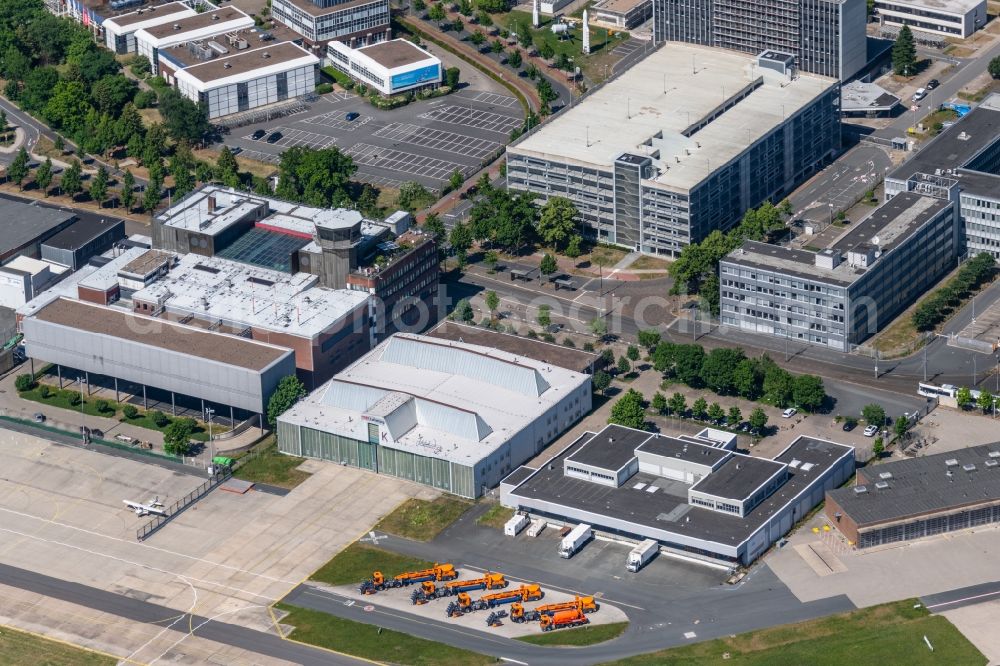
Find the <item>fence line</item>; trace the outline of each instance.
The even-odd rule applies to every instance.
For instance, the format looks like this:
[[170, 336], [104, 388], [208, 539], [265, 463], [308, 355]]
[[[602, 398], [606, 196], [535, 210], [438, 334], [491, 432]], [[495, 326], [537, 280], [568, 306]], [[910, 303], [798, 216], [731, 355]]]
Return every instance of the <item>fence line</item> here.
[[136, 537], [138, 541], [142, 541], [152, 535], [167, 523], [182, 512], [188, 507], [206, 495], [219, 485], [229, 480], [232, 471], [223, 466], [221, 473], [215, 475], [206, 481], [197, 488], [173, 503], [165, 510], [166, 514], [154, 516], [149, 522], [136, 531]]

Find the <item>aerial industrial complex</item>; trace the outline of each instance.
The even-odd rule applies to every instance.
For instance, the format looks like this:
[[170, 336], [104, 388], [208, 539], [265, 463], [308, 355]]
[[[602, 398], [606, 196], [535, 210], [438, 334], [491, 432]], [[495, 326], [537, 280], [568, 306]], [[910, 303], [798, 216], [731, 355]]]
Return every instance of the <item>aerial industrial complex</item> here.
[[697, 45], [669, 43], [534, 132], [507, 148], [507, 178], [510, 189], [529, 191], [541, 199], [562, 195], [573, 201], [587, 230], [596, 239], [647, 253], [673, 256], [689, 243], [698, 242], [715, 229], [727, 230], [749, 209], [764, 201], [782, 197], [831, 159], [840, 147], [839, 86], [835, 79], [797, 71], [792, 57], [771, 51], [756, 57]]
[[841, 486], [854, 472], [854, 448], [810, 437], [799, 437], [772, 460], [734, 452], [736, 435], [707, 428], [694, 436], [666, 436], [610, 424], [598, 433], [586, 433], [538, 469], [520, 467], [500, 483], [502, 504], [557, 523], [586, 523], [599, 532], [636, 541], [653, 538], [666, 549], [695, 559], [749, 565], [823, 500], [824, 492]]
[[534, 456], [591, 410], [591, 377], [544, 362], [477, 345], [406, 334], [395, 334], [278, 418], [278, 447], [286, 453], [352, 465], [433, 486], [463, 497], [477, 498], [528, 459]]

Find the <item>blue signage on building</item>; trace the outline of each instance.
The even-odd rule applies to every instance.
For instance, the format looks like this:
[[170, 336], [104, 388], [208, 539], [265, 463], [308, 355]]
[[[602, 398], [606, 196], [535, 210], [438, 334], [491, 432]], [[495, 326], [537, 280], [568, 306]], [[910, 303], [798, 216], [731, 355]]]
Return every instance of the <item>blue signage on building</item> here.
[[391, 87], [393, 91], [423, 83], [432, 81], [436, 81], [440, 79], [440, 64], [435, 64], [392, 76], [391, 81]]

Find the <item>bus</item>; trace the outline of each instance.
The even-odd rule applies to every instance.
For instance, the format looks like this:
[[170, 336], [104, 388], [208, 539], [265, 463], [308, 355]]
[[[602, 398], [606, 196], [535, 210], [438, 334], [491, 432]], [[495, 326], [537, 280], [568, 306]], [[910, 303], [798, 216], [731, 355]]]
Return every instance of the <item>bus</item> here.
[[952, 398], [956, 397], [958, 388], [953, 385], [947, 384], [939, 386], [923, 383], [918, 383], [918, 395], [934, 398], [948, 397]]

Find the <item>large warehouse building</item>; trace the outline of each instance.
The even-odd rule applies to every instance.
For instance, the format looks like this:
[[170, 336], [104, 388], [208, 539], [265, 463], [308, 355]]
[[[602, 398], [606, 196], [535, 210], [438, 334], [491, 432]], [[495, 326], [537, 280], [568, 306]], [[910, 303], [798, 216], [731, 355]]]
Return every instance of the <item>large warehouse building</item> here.
[[510, 189], [532, 192], [541, 200], [560, 195], [573, 201], [589, 234], [598, 240], [653, 254], [676, 255], [689, 243], [698, 242], [715, 229], [728, 230], [751, 207], [783, 197], [832, 157], [840, 147], [839, 86], [835, 79], [797, 72], [789, 55], [771, 52], [755, 57], [696, 45], [668, 43], [555, 118], [507, 148], [507, 177]]
[[917, 539], [947, 532], [1000, 523], [1000, 442], [961, 449], [950, 452], [901, 460], [858, 471], [856, 484], [852, 487], [829, 491], [826, 496], [825, 513], [831, 525], [836, 526], [855, 547], [863, 548]]
[[558, 523], [587, 523], [599, 532], [636, 541], [653, 538], [670, 551], [711, 562], [731, 565], [750, 564], [823, 500], [824, 492], [841, 486], [854, 472], [854, 448], [801, 435], [772, 460], [735, 453], [736, 436], [707, 428], [695, 436], [666, 436], [610, 424], [598, 433], [586, 433], [539, 469], [520, 467], [500, 483], [501, 501], [506, 506]]
[[465, 497], [476, 498], [546, 446], [591, 409], [591, 376], [486, 347], [407, 334], [394, 335], [279, 417], [277, 431], [279, 449], [285, 453], [328, 460], [423, 483]]

